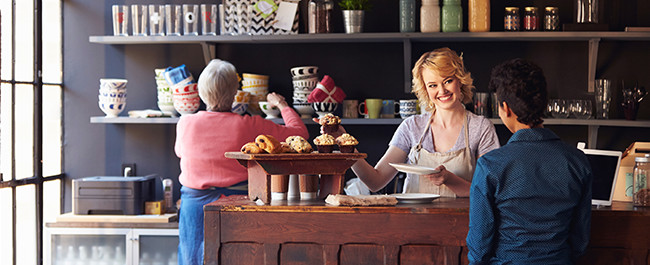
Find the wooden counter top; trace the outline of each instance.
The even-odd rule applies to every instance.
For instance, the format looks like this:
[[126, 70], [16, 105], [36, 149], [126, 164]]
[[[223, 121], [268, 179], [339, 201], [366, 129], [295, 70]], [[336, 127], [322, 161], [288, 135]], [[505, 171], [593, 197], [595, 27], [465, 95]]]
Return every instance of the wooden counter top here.
[[[440, 198], [428, 204], [399, 204], [395, 206], [371, 206], [365, 207], [329, 206], [323, 201], [274, 201], [266, 205], [259, 205], [244, 196], [231, 196], [205, 206], [205, 264], [429, 264], [468, 264], [465, 240], [468, 229], [469, 198]], [[634, 208], [631, 203], [614, 202], [612, 207], [592, 208], [592, 229], [590, 248], [579, 264], [650, 264], [650, 208]]]

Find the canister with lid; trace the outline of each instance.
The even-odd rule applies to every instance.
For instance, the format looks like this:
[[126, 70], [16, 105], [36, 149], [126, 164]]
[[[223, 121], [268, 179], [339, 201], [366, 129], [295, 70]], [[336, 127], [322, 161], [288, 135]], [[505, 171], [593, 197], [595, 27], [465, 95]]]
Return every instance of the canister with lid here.
[[471, 32], [486, 32], [490, 31], [490, 0], [468, 0], [468, 30]]
[[420, 9], [420, 28], [421, 32], [440, 32], [440, 8], [438, 0], [422, 0], [422, 5]]
[[442, 32], [461, 32], [463, 27], [463, 13], [460, 0], [443, 0], [443, 4], [441, 14], [441, 26]]
[[538, 16], [537, 7], [525, 7], [524, 24], [524, 30], [529, 31], [534, 31], [538, 30]]
[[559, 11], [558, 7], [554, 7], [548, 6], [549, 7], [545, 7], [544, 28], [545, 31], [559, 31], [560, 27], [558, 26], [560, 25], [559, 20]]
[[645, 156], [635, 158], [635, 165], [633, 171], [633, 188], [634, 186], [633, 202], [634, 206], [650, 206], [650, 186], [647, 177], [650, 173], [650, 154], [645, 154]]
[[519, 31], [520, 29], [520, 21], [519, 8], [517, 7], [506, 7], [505, 9], [504, 22], [504, 30], [507, 31]]

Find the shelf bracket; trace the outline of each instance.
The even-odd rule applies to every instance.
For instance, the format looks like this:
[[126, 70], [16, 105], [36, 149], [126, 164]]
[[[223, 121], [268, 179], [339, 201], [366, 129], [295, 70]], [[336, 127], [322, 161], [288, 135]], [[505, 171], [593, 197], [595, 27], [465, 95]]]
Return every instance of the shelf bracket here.
[[411, 55], [412, 51], [411, 42], [409, 38], [405, 38], [403, 41], [403, 45], [404, 71], [404, 92], [408, 94], [411, 93], [411, 61]]
[[588, 62], [588, 91], [586, 92], [593, 93], [594, 89], [596, 70], [599, 45], [600, 38], [593, 38], [588, 40], [588, 57], [589, 55]]
[[200, 44], [202, 48], [204, 60], [206, 65], [213, 59], [216, 58], [216, 45], [205, 42], [200, 42]]
[[590, 149], [596, 149], [597, 147], [598, 130], [600, 126], [598, 125], [588, 125], [588, 135], [587, 148]]

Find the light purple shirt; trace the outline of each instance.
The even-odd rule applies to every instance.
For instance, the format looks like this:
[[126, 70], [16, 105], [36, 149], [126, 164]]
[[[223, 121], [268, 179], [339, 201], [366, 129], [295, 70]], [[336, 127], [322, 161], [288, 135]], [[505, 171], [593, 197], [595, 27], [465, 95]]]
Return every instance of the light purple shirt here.
[[[471, 153], [475, 159], [492, 150], [500, 147], [499, 140], [494, 127], [490, 120], [482, 116], [476, 115], [467, 110], [469, 134], [469, 145]], [[420, 138], [428, 123], [431, 113], [424, 113], [426, 114], [415, 115], [405, 119], [399, 126], [388, 145], [397, 147], [409, 154], [411, 147], [416, 146], [419, 142]], [[422, 148], [431, 153], [436, 152], [433, 143], [432, 134], [427, 132], [422, 143]], [[459, 150], [465, 148], [465, 129], [463, 126], [454, 146], [448, 152]]]

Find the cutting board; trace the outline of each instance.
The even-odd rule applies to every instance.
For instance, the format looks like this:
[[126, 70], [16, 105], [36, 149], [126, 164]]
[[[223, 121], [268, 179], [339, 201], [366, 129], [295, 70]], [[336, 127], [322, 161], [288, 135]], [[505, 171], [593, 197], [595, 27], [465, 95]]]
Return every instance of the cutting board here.
[[177, 220], [177, 213], [169, 213], [161, 215], [76, 215], [72, 213], [64, 213], [66, 214], [59, 215], [56, 219], [57, 222], [100, 222], [123, 223], [168, 223], [173, 222]]

